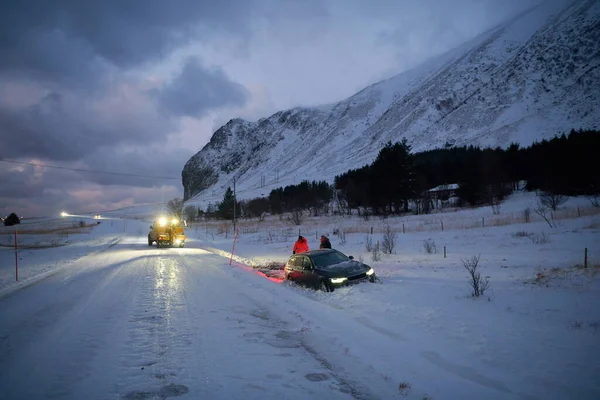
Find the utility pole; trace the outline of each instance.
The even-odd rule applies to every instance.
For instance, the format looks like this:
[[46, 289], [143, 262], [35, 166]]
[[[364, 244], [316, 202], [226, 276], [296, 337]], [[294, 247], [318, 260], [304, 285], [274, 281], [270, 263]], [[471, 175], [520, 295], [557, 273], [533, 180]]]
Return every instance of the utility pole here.
[[233, 189], [234, 187], [233, 196], [233, 228], [234, 234], [235, 236], [236, 226], [236, 201], [237, 203], [236, 196], [236, 180], [234, 176], [233, 181]]

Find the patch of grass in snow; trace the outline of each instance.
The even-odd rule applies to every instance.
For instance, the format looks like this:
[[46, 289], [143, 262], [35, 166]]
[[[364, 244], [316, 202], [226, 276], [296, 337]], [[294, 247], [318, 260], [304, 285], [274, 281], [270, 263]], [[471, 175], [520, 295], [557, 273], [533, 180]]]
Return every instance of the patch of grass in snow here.
[[599, 332], [600, 330], [600, 321], [590, 321], [586, 322], [582, 321], [575, 320], [577, 321], [572, 321], [569, 326], [569, 329], [573, 330], [590, 329], [595, 334]]
[[407, 382], [401, 382], [399, 385], [399, 389], [400, 393], [404, 396], [407, 396], [409, 393], [411, 388], [411, 384]]
[[527, 237], [535, 244], [546, 244], [550, 242], [550, 236], [544, 232], [540, 232], [542, 233], [537, 233]]
[[539, 285], [545, 285], [547, 288], [552, 281], [572, 281], [578, 277], [585, 277], [593, 279], [596, 279], [600, 271], [600, 264], [593, 263], [586, 268], [581, 264], [577, 264], [563, 268], [555, 267], [548, 269], [543, 269], [537, 272], [534, 280], [528, 283]]

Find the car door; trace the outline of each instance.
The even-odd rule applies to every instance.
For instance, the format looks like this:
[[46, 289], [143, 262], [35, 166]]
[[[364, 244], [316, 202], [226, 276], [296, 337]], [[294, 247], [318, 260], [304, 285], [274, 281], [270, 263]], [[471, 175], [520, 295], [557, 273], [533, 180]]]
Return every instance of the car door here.
[[318, 287], [320, 283], [320, 277], [316, 274], [310, 258], [306, 256], [301, 256], [302, 262], [303, 278], [304, 282], [307, 286]]
[[288, 275], [292, 280], [296, 282], [300, 282], [302, 278], [303, 275], [302, 270], [298, 264], [301, 262], [298, 260], [299, 256], [295, 256], [290, 258], [286, 267], [288, 271]]

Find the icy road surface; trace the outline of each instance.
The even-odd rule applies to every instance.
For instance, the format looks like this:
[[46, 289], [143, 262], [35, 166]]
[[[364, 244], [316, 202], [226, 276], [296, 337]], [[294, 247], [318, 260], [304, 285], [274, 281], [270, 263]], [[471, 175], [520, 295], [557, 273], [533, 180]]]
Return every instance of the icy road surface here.
[[299, 330], [289, 330], [287, 324], [270, 313], [268, 305], [261, 303], [260, 293], [251, 285], [262, 278], [228, 265], [228, 259], [197, 249], [150, 249], [144, 240], [129, 238], [101, 253], [82, 258], [70, 268], [10, 295], [0, 300], [0, 399], [162, 399], [171, 397], [201, 399], [296, 399], [315, 398], [342, 399], [379, 397], [353, 382], [302, 341]]

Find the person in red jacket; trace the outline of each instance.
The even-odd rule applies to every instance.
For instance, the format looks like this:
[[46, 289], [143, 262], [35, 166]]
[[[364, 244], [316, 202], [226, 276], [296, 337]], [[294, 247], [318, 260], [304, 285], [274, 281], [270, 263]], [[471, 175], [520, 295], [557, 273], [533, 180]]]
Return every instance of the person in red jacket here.
[[297, 240], [294, 244], [293, 249], [293, 254], [295, 254], [309, 251], [309, 247], [306, 238], [300, 235]]

